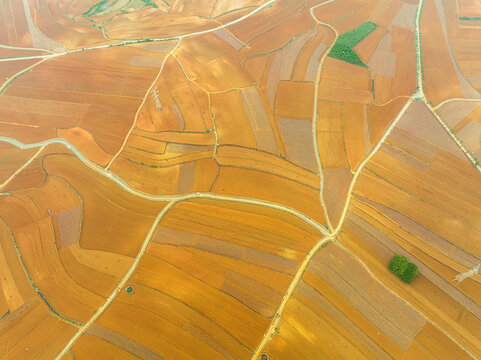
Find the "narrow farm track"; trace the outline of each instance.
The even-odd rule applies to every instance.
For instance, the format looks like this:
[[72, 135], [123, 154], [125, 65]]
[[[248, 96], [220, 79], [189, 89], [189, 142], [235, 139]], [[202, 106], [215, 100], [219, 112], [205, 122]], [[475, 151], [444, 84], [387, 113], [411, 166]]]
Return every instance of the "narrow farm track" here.
[[[46, 146], [52, 144], [60, 144], [72, 151], [75, 156], [91, 169], [111, 180], [131, 194], [147, 200], [156, 201], [174, 201], [187, 195], [155, 195], [149, 194], [133, 189], [124, 181], [102, 167], [94, 163], [81, 154], [75, 147], [63, 139], [51, 139], [39, 143], [26, 145], [21, 143], [14, 139], [4, 137], [0, 137], [0, 142], [8, 143], [17, 147], [23, 150]], [[283, 205], [267, 201], [240, 197], [220, 195], [197, 192], [189, 195], [194, 197], [236, 202], [261, 206], [285, 212], [295, 216], [304, 221], [325, 235], [328, 235], [328, 230], [324, 227], [308, 216], [297, 210]]]
[[163, 217], [176, 203], [193, 198], [192, 196], [186, 195], [170, 202], [159, 212], [142, 244], [140, 250], [131, 266], [115, 288], [107, 298], [105, 302], [86, 323], [81, 326], [75, 334], [57, 355], [54, 360], [60, 360], [67, 354], [79, 338], [104, 312], [115, 299], [135, 271], [150, 242], [155, 230]]
[[318, 105], [319, 84], [321, 79], [322, 67], [327, 56], [337, 40], [339, 35], [336, 29], [330, 25], [319, 21], [313, 11], [314, 9], [335, 1], [336, 0], [330, 0], [326, 2], [310, 8], [310, 14], [315, 21], [319, 24], [327, 27], [335, 33], [335, 37], [332, 43], [325, 51], [320, 61], [317, 72], [314, 93], [315, 96], [314, 101], [314, 105], [312, 121], [312, 130], [314, 150], [319, 171], [320, 185], [319, 197], [322, 205], [329, 230], [332, 230], [332, 226], [324, 199], [324, 178], [321, 160], [320, 158], [318, 141], [317, 136]]
[[18, 169], [7, 179], [1, 184], [0, 185], [0, 190], [1, 190], [11, 182], [18, 174], [32, 163], [42, 152], [45, 149], [46, 145], [42, 145], [39, 149], [35, 154]]
[[458, 101], [473, 102], [481, 102], [481, 98], [477, 99], [477, 98], [472, 99], [460, 98], [451, 98], [446, 100], [445, 100], [440, 103], [434, 107], [432, 109], [435, 111], [439, 109], [446, 104], [454, 101]]
[[144, 105], [147, 98], [161, 74], [167, 61], [174, 53], [181, 43], [181, 39], [180, 38], [174, 47], [165, 57], [158, 73], [151, 84], [146, 92], [142, 101], [138, 108], [133, 121], [132, 125], [127, 134], [120, 148], [116, 154], [112, 158], [106, 167], [107, 171], [111, 165], [117, 158], [123, 150], [132, 132], [135, 128], [139, 114], [141, 109]]

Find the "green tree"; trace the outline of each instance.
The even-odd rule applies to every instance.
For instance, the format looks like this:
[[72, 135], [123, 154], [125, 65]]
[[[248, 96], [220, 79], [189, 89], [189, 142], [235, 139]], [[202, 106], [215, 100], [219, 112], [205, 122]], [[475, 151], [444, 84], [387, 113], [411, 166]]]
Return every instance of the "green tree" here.
[[403, 255], [396, 254], [392, 259], [389, 265], [389, 269], [397, 275], [400, 276], [405, 272], [408, 267], [409, 261], [406, 257], [402, 256]]
[[409, 263], [407, 269], [401, 274], [403, 275], [398, 275], [403, 281], [409, 284], [419, 273], [418, 267], [414, 264], [413, 263]]

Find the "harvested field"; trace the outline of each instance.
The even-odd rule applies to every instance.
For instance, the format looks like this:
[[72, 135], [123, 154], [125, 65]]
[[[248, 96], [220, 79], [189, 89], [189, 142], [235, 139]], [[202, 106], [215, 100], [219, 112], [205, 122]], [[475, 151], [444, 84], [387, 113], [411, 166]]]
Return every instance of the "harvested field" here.
[[[144, 257], [130, 283], [135, 290], [133, 295], [121, 294], [107, 311], [98, 320], [91, 335], [97, 335], [111, 333], [117, 338], [126, 337], [133, 340], [118, 345], [122, 348], [133, 347], [150, 349], [164, 358], [179, 356], [210, 359], [215, 358], [245, 358], [252, 351], [262, 336], [277, 305], [300, 261], [319, 235], [316, 231], [295, 217], [261, 207], [208, 200], [195, 200], [178, 204], [168, 212], [159, 225]], [[119, 326], [119, 316], [134, 325], [130, 327]], [[157, 340], [152, 332], [153, 327], [162, 334], [161, 341]], [[190, 224], [195, 217], [198, 226], [194, 229]], [[263, 243], [257, 242], [256, 238], [263, 238]]]
[[446, 14], [446, 28], [449, 41], [456, 63], [459, 67], [459, 71], [474, 89], [475, 96], [478, 97], [481, 90], [481, 83], [480, 79], [481, 73], [481, 59], [480, 61], [481, 49], [477, 45], [481, 33], [481, 29], [477, 26], [461, 26], [457, 12], [459, 5], [454, 1], [445, 1], [443, 10]]
[[[395, 100], [399, 97], [404, 96], [409, 97], [415, 90], [416, 86], [415, 67], [414, 44], [414, 35], [411, 28], [407, 29], [393, 25], [390, 35], [385, 37], [386, 43], [384, 44], [384, 40], [380, 42], [378, 49], [373, 54], [372, 61], [376, 61], [375, 57], [382, 57], [383, 66], [389, 66], [388, 64], [395, 61], [395, 66], [394, 76], [385, 76], [389, 74], [380, 74], [374, 73], [374, 98], [377, 104], [382, 105]], [[385, 48], [381, 48], [381, 45], [386, 45]], [[376, 69], [375, 65], [371, 63], [373, 67]], [[378, 50], [384, 50], [382, 53]]]
[[92, 360], [267, 359], [481, 359], [481, 209], [481, 101], [480, 4], [472, 0], [0, 0], [0, 335], [0, 359]]
[[35, 149], [27, 150], [22, 151], [17, 148], [13, 146], [8, 144], [2, 143], [0, 146], [0, 191], [4, 186], [3, 184], [19, 169], [37, 152]]
[[[446, 144], [452, 144], [435, 119], [420, 113], [425, 105], [414, 103], [378, 152], [368, 164], [356, 184], [354, 195], [347, 217], [344, 233], [340, 242], [358, 255], [389, 288], [398, 287], [394, 278], [373, 270], [385, 266], [394, 253], [406, 254], [421, 270], [422, 278], [407, 291], [404, 298], [427, 315], [434, 316], [441, 327], [450, 329], [451, 335], [472, 353], [480, 353], [479, 345], [471, 335], [481, 313], [479, 306], [479, 282], [470, 279], [457, 286], [451, 281], [455, 275], [477, 264], [481, 255], [473, 240], [481, 229], [475, 203], [480, 194], [473, 190], [480, 178], [466, 162], [460, 151]], [[447, 172], [455, 172], [463, 179], [455, 184]], [[429, 285], [438, 295], [434, 298], [429, 297], [424, 291]], [[463, 311], [463, 321], [457, 317]], [[445, 174], [440, 177], [440, 170]]]
[[[240, 196], [268, 201], [281, 204], [303, 212], [307, 214], [320, 223], [324, 223], [324, 218], [321, 205], [319, 202], [318, 190], [307, 185], [262, 171], [257, 171], [238, 167], [222, 166], [216, 180], [212, 187], [211, 192], [218, 194], [236, 196]], [[281, 192], [274, 191], [281, 188], [285, 190]]]
[[[33, 71], [22, 76], [9, 86], [0, 100], [0, 115], [9, 120], [0, 123], [1, 135], [13, 137], [25, 143], [42, 141], [57, 136], [57, 129], [68, 137], [81, 152], [85, 151], [95, 160], [103, 164], [109, 156], [105, 153], [114, 154], [120, 147], [123, 140], [132, 124], [135, 114], [145, 92], [158, 70], [152, 67], [130, 66], [130, 59], [143, 52], [132, 48], [111, 48], [68, 55], [49, 60], [35, 67]], [[103, 67], [114, 58], [124, 59], [107, 69]], [[66, 130], [80, 126], [84, 130]], [[163, 54], [151, 54], [162, 59]], [[131, 85], [132, 81], [136, 82], [135, 86]]]
[[435, 105], [448, 98], [463, 97], [459, 83], [450, 57], [447, 40], [444, 36], [443, 29], [438, 14], [434, 0], [427, 0], [424, 7], [421, 22], [421, 29], [423, 57], [425, 65], [425, 90], [428, 97]]
[[277, 117], [292, 118], [302, 120], [310, 121], [312, 117], [314, 97], [314, 87], [312, 83], [302, 82], [297, 82], [281, 81], [278, 88], [275, 105], [275, 114]]
[[319, 87], [318, 97], [323, 100], [347, 102], [357, 102], [367, 104], [372, 101], [371, 84], [371, 76], [368, 69], [359, 66], [353, 65], [337, 59], [327, 57], [323, 65]]
[[[287, 308], [277, 336], [267, 345], [266, 352], [278, 359], [305, 358], [374, 358], [379, 359], [400, 358], [414, 340], [418, 332], [422, 329], [426, 322], [419, 314], [370, 278], [368, 274], [346, 253], [334, 244], [329, 244], [313, 258]], [[319, 346], [318, 340], [324, 345]], [[311, 336], [305, 337], [306, 332]]]

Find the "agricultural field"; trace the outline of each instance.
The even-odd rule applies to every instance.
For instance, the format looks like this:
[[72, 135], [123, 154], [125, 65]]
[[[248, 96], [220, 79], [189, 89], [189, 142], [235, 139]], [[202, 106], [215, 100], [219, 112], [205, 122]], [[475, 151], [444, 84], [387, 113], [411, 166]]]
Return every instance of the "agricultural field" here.
[[0, 0], [0, 360], [183, 359], [275, 360], [318, 359], [481, 359], [481, 12], [481, 2], [473, 0]]

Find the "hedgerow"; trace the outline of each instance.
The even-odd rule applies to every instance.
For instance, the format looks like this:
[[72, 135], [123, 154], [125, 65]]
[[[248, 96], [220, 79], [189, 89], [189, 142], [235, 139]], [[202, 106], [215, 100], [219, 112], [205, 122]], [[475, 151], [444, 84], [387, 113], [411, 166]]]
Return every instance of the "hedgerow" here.
[[481, 17], [470, 17], [462, 16], [458, 18], [461, 20], [470, 20], [481, 21]]

